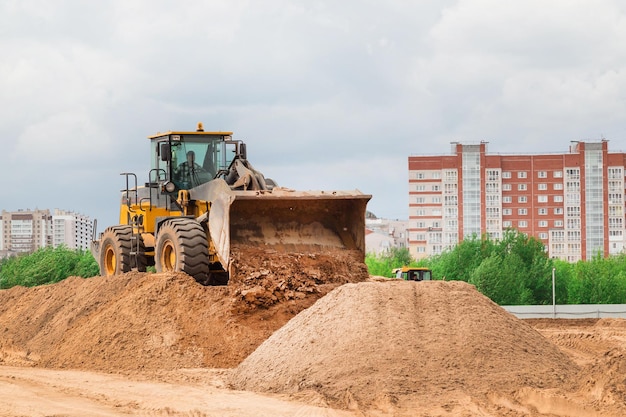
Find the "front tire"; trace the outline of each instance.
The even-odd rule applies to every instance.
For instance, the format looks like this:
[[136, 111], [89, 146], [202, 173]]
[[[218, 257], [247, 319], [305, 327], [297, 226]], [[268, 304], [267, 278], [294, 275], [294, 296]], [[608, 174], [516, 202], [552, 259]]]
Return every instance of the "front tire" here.
[[155, 248], [155, 267], [157, 272], [184, 272], [191, 276], [198, 282], [204, 285], [209, 283], [208, 243], [206, 232], [196, 220], [189, 218], [174, 218], [164, 222], [158, 232]]
[[132, 228], [129, 226], [121, 225], [107, 228], [103, 233], [101, 241], [101, 249], [98, 261], [101, 276], [107, 276], [117, 275], [131, 271], [131, 242]]

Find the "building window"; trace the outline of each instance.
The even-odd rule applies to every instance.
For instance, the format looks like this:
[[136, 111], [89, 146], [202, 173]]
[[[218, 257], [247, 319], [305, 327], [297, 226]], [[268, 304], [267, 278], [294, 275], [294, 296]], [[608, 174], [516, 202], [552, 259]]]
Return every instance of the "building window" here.
[[418, 185], [416, 185], [416, 191], [424, 191], [426, 190], [426, 186], [422, 184]]
[[502, 224], [503, 224], [503, 228], [510, 228], [512, 226], [512, 222], [510, 221], [503, 221]]
[[517, 174], [517, 178], [523, 179], [521, 178], [527, 178], [527, 172], [525, 171], [519, 171]]
[[553, 173], [553, 177], [556, 178], [562, 178], [563, 176], [563, 172], [561, 171], [554, 171]]
[[507, 171], [503, 171], [505, 172], [502, 172], [502, 178], [509, 179], [511, 178], [511, 172]]
[[553, 189], [556, 190], [563, 190], [563, 183], [554, 183], [553, 185]]
[[576, 180], [580, 179], [580, 169], [576, 168], [577, 169], [567, 169], [566, 171], [567, 179]]
[[548, 227], [548, 221], [543, 220], [538, 222], [539, 226], [540, 227]]
[[519, 196], [518, 199], [518, 203], [527, 203], [527, 196]]
[[499, 193], [499, 183], [486, 183], [486, 192], [489, 193]]
[[502, 211], [503, 215], [510, 215], [512, 214], [512, 210], [510, 209], [503, 209]]
[[432, 178], [435, 179], [440, 179], [441, 177], [441, 173], [437, 171], [436, 171], [432, 173]]
[[503, 191], [511, 191], [511, 184], [503, 184], [502, 187]]
[[575, 206], [573, 207], [567, 207], [567, 216], [570, 217], [579, 217], [580, 215], [580, 206]]
[[512, 203], [512, 197], [510, 196], [504, 196], [503, 199], [503, 203]]
[[622, 168], [620, 167], [618, 168], [608, 168], [608, 175], [609, 179], [619, 179], [623, 178]]
[[425, 177], [425, 173], [421, 172], [416, 172], [415, 174], [415, 178], [418, 179], [424, 179]]
[[562, 220], [555, 220], [554, 223], [554, 227], [563, 227], [563, 223], [564, 224]]
[[549, 239], [548, 238], [548, 234], [544, 232], [540, 232], [542, 233], [539, 233], [539, 238], [543, 240]]
[[563, 208], [559, 208], [561, 207], [557, 208], [554, 208], [554, 214], [561, 215], [563, 214]]
[[545, 183], [539, 183], [538, 186], [538, 190], [543, 191], [548, 189], [547, 184]]
[[538, 178], [547, 178], [547, 172], [545, 171], [538, 171]]
[[538, 202], [541, 203], [547, 203], [548, 201], [548, 196], [546, 195], [539, 195], [538, 198]]
[[528, 224], [527, 221], [526, 221], [523, 220], [518, 222], [518, 227], [521, 228], [526, 228]]
[[496, 218], [500, 217], [500, 211], [499, 207], [487, 207], [486, 210], [486, 217], [491, 218]]
[[492, 195], [486, 195], [486, 206], [500, 206], [500, 196], [496, 194]]
[[433, 185], [432, 187], [432, 191], [440, 191], [441, 189], [440, 185]]
[[487, 180], [490, 181], [499, 181], [500, 177], [499, 176], [499, 171], [497, 170], [487, 170]]
[[562, 203], [563, 201], [563, 196], [561, 195], [556, 195], [553, 197], [553, 201], [556, 203]]
[[457, 171], [455, 170], [449, 170], [445, 171], [445, 177], [447, 181], [452, 181], [457, 179]]
[[580, 190], [580, 181], [568, 181], [566, 184], [567, 191], [579, 192]]
[[608, 197], [609, 199], [609, 203], [612, 204], [620, 204], [622, 203], [623, 195], [619, 193], [609, 193]]
[[523, 208], [519, 208], [521, 209], [518, 209], [518, 215], [527, 215], [527, 209]]

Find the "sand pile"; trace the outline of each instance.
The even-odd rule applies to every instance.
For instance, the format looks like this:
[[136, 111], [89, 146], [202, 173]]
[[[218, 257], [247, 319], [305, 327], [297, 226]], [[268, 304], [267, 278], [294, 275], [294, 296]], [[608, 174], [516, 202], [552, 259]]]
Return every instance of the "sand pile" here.
[[376, 405], [400, 403], [408, 399], [419, 405], [420, 399], [431, 403], [440, 395], [457, 390], [472, 396], [484, 396], [493, 392], [510, 393], [524, 386], [543, 388], [557, 387], [576, 374], [578, 367], [539, 333], [498, 306], [476, 291], [474, 287], [462, 282], [402, 282], [368, 282], [341, 286], [295, 317], [275, 333], [238, 366], [231, 376], [230, 383], [235, 389], [289, 393], [315, 391], [329, 404], [341, 407], [371, 407]]
[[[246, 286], [204, 287], [185, 274], [160, 274], [130, 273], [117, 277], [69, 278], [57, 284], [31, 288], [17, 287], [0, 292], [0, 364], [11, 365], [88, 369], [111, 371], [149, 369], [171, 369], [185, 367], [232, 367], [238, 364], [273, 332], [332, 288], [330, 284], [316, 291], [302, 292], [296, 289], [290, 293], [292, 298], [265, 308], [255, 308], [254, 298], [242, 299], [241, 293], [246, 291]], [[267, 285], [273, 286], [278, 284], [266, 280]]]
[[159, 274], [133, 273], [113, 277], [69, 278], [57, 284], [28, 289], [20, 287], [0, 291], [0, 364], [90, 369], [110, 371], [142, 369], [169, 369], [185, 367], [234, 367], [240, 362], [271, 334], [295, 315], [340, 284], [366, 280], [368, 276], [361, 254], [356, 251], [341, 251], [300, 254], [296, 253], [283, 254], [258, 248], [239, 248], [236, 252], [239, 268], [236, 279], [225, 287], [203, 287], [185, 274]]

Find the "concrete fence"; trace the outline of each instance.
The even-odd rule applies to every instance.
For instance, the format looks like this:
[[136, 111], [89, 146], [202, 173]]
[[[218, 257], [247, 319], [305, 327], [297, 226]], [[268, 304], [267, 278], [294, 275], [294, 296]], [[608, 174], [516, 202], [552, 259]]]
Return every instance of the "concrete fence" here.
[[572, 319], [591, 318], [626, 318], [626, 304], [582, 304], [580, 305], [535, 305], [513, 306], [501, 306], [506, 310], [521, 319], [546, 318]]

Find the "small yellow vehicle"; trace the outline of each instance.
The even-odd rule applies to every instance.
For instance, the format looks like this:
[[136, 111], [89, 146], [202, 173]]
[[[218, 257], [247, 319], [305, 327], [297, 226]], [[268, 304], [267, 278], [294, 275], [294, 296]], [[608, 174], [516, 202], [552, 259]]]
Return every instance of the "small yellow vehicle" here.
[[397, 268], [393, 269], [393, 276], [398, 279], [417, 281], [432, 280], [432, 272], [430, 269], [423, 267], [415, 267], [405, 266], [401, 268]]

